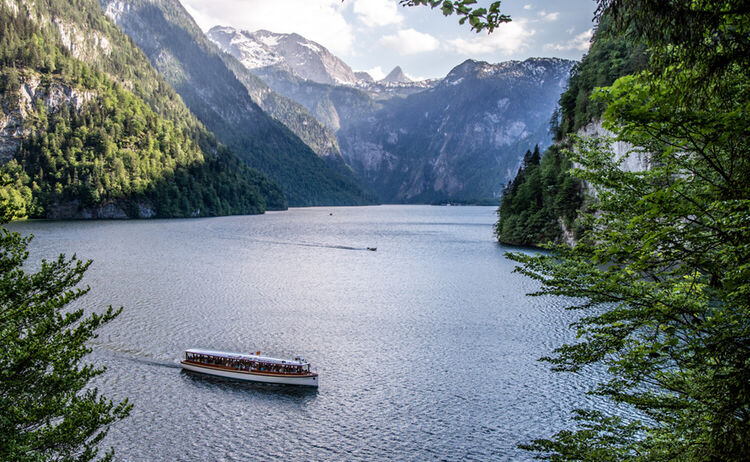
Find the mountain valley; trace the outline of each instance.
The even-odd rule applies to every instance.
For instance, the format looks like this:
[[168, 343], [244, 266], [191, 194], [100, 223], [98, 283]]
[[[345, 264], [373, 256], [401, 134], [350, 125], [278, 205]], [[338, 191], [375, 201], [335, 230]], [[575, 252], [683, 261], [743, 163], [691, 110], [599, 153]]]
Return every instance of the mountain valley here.
[[[443, 79], [412, 81], [398, 65], [384, 79], [376, 81], [366, 73], [356, 72], [321, 46], [296, 34], [275, 34], [267, 31], [249, 32], [217, 25], [208, 32], [208, 37], [267, 83], [274, 91], [302, 104], [322, 123], [335, 134], [345, 160], [369, 189], [385, 202], [431, 203], [436, 202], [492, 202], [498, 199], [505, 184], [515, 175], [525, 151], [537, 145], [543, 148], [550, 144], [549, 121], [560, 95], [565, 88], [573, 61], [551, 58], [535, 58], [524, 61], [492, 64], [469, 60], [456, 67]], [[315, 73], [306, 68], [311, 63]]]
[[[497, 203], [504, 185], [515, 175], [525, 150], [550, 145], [549, 121], [574, 62], [555, 58], [538, 58], [494, 64], [469, 59], [451, 70], [446, 77], [416, 81], [398, 65], [379, 81], [366, 72], [356, 71], [320, 44], [296, 34], [283, 34], [262, 30], [251, 32], [219, 25], [204, 33], [178, 0], [99, 0], [99, 11], [87, 3], [88, 19], [71, 14], [62, 1], [49, 10], [55, 14], [37, 20], [53, 25], [46, 33], [71, 63], [84, 62], [130, 90], [160, 116], [173, 120], [176, 126], [190, 126], [197, 133], [185, 137], [199, 140], [201, 155], [188, 162], [209, 161], [218, 153], [251, 168], [239, 175], [254, 175], [264, 203], [247, 211], [318, 205], [358, 205], [376, 203]], [[44, 103], [50, 115], [80, 116], [99, 101], [100, 92], [63, 79], [50, 86], [44, 70], [15, 74], [5, 66], [3, 73], [10, 89], [20, 80], [21, 98], [4, 93], [6, 117], [0, 130], [0, 158], [10, 182], [4, 186], [4, 200], [16, 203], [30, 216], [68, 217], [174, 216], [235, 213], [241, 210], [217, 205], [189, 205], [179, 187], [170, 188], [174, 205], [161, 209], [154, 205], [162, 200], [146, 199], [142, 184], [132, 179], [115, 182], [81, 172], [79, 163], [58, 183], [59, 174], [44, 166], [33, 174], [29, 170], [40, 162], [23, 160], [32, 145], [24, 140], [41, 135], [45, 126], [29, 127], [37, 106]], [[124, 174], [132, 165], [121, 159], [104, 168]], [[135, 56], [137, 75], [117, 58], [124, 54]], [[112, 159], [129, 156], [124, 144], [117, 142]], [[124, 45], [123, 34], [108, 21], [114, 21], [133, 41]], [[82, 177], [91, 186], [72, 188]], [[183, 147], [180, 152], [193, 152], [195, 148]], [[98, 147], [88, 146], [95, 158]], [[171, 95], [164, 101], [159, 92]], [[11, 110], [18, 105], [23, 114]]]

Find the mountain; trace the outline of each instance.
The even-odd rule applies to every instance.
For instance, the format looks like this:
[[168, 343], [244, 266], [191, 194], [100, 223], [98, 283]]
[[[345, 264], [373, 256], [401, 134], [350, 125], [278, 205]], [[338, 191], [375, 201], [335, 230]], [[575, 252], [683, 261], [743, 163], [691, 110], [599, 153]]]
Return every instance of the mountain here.
[[[395, 74], [392, 83], [384, 80], [376, 82], [367, 73], [355, 73], [353, 79], [348, 73], [350, 68], [319, 44], [307, 40], [295, 34], [276, 34], [265, 31], [252, 32], [242, 31], [231, 27], [217, 26], [208, 31], [208, 37], [224, 51], [232, 55], [248, 69], [251, 74], [261, 78], [273, 91], [299, 103], [327, 128], [333, 132], [337, 131], [344, 125], [352, 123], [365, 117], [380, 106], [379, 101], [397, 96], [404, 97], [424, 90], [437, 84], [438, 79], [416, 82], [410, 82], [399, 68], [394, 69]], [[284, 55], [267, 50], [267, 43], [281, 43], [279, 37], [294, 38], [296, 43], [313, 44], [318, 56], [317, 61], [329, 60], [337, 62], [339, 67], [346, 66], [347, 71], [346, 75], [332, 75], [327, 78], [314, 78], [303, 68], [299, 68], [289, 63]], [[311, 47], [299, 45], [306, 53], [312, 51]], [[244, 81], [245, 77], [239, 79]]]
[[286, 203], [279, 186], [260, 173], [245, 166], [200, 123], [170, 86], [160, 77], [147, 58], [119, 28], [102, 13], [100, 6], [95, 0], [79, 0], [74, 3], [61, 0], [30, 2], [18, 0], [0, 3], [0, 74], [2, 111], [0, 115], [0, 173], [3, 179], [0, 191], [3, 209], [13, 209], [15, 217], [83, 218], [199, 216], [229, 214], [262, 213], [266, 207], [285, 208]]
[[537, 145], [544, 147], [552, 141], [547, 128], [557, 100], [564, 88], [573, 62], [555, 58], [534, 58], [521, 62], [513, 61], [497, 64], [468, 60], [456, 67], [441, 81], [431, 88], [404, 98], [393, 98], [382, 102], [382, 107], [366, 117], [341, 129], [337, 134], [344, 157], [361, 178], [386, 202], [485, 201], [498, 199], [506, 182], [515, 174], [524, 151]]
[[410, 83], [413, 81], [405, 75], [400, 66], [396, 66], [387, 76], [379, 81], [381, 83]]
[[364, 71], [354, 72], [356, 78], [360, 81], [368, 83], [372, 83], [375, 82], [374, 78], [367, 72]]
[[100, 0], [103, 9], [143, 50], [165, 79], [175, 88], [187, 105], [209, 129], [251, 166], [265, 173], [280, 183], [291, 205], [299, 206], [320, 205], [356, 205], [371, 202], [339, 154], [335, 139], [299, 106], [267, 94], [268, 88], [256, 88], [262, 95], [259, 100], [272, 102], [277, 115], [319, 143], [317, 147], [334, 158], [332, 168], [284, 125], [267, 114], [258, 106], [249, 93], [248, 86], [260, 84], [250, 78], [240, 80], [235, 72], [242, 67], [234, 64], [203, 33], [178, 0]]
[[252, 70], [252, 73], [262, 79], [272, 90], [301, 104], [318, 120], [335, 133], [342, 127], [360, 119], [379, 107], [379, 105], [366, 90], [350, 86], [323, 84], [304, 79], [282, 68], [272, 66]]
[[337, 170], [342, 169], [348, 172], [346, 176], [351, 176], [352, 172], [343, 159], [337, 140], [333, 132], [316, 119], [305, 107], [293, 100], [273, 91], [263, 80], [253, 74], [234, 58], [226, 53], [222, 53], [221, 57], [227, 67], [234, 73], [236, 78], [244, 85], [251, 99], [257, 104], [268, 114], [282, 123], [311, 148], [317, 155], [325, 160], [328, 166]]
[[265, 67], [280, 67], [303, 79], [325, 84], [354, 85], [359, 80], [350, 67], [320, 44], [306, 39], [298, 34], [289, 34], [275, 33], [264, 30], [254, 32], [244, 31], [235, 28], [217, 25], [208, 32], [208, 36], [224, 50], [236, 57], [247, 69], [255, 69]]
[[[572, 61], [540, 58], [496, 64], [468, 60], [455, 68], [445, 78], [412, 82], [397, 65], [385, 79], [373, 83], [361, 79], [354, 85], [334, 85], [304, 78], [290, 66], [282, 54], [260, 60], [256, 51], [261, 41], [255, 34], [216, 26], [208, 35], [223, 49], [251, 67], [250, 71], [262, 79], [275, 91], [302, 104], [320, 121], [335, 132], [344, 158], [366, 185], [386, 202], [498, 201], [503, 186], [516, 172], [524, 152], [536, 145], [544, 147], [550, 144], [549, 121], [557, 100], [567, 81]], [[263, 32], [262, 37], [276, 37], [285, 35]], [[318, 53], [330, 54], [317, 44]]]

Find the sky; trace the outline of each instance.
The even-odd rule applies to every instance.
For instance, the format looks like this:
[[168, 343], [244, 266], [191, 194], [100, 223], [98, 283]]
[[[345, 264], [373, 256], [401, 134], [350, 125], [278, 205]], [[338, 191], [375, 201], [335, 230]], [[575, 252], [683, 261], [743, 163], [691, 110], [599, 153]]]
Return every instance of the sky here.
[[[472, 32], [468, 25], [459, 25], [457, 16], [444, 17], [439, 10], [423, 6], [404, 8], [395, 0], [180, 0], [183, 5], [205, 32], [215, 25], [231, 26], [248, 31], [263, 29], [280, 33], [297, 33], [326, 47], [356, 71], [368, 71], [377, 81], [399, 64], [406, 74], [416, 80], [443, 77], [455, 66], [469, 58], [495, 63], [532, 57], [553, 57], [580, 59], [588, 48], [593, 26], [592, 19], [596, 4], [595, 0], [504, 0], [500, 11], [511, 16], [512, 22], [502, 25], [491, 34]], [[491, 0], [479, 0], [476, 6], [487, 6]]]

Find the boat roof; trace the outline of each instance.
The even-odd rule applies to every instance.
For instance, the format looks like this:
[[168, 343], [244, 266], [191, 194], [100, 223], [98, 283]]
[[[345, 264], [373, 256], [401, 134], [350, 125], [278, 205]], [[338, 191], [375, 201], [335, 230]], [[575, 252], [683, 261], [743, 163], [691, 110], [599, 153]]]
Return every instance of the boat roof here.
[[241, 359], [257, 361], [267, 363], [289, 365], [296, 365], [303, 366], [309, 364], [306, 360], [302, 359], [298, 360], [292, 359], [286, 359], [250, 354], [246, 354], [204, 349], [186, 349], [186, 353], [200, 354], [223, 357], [234, 359]]

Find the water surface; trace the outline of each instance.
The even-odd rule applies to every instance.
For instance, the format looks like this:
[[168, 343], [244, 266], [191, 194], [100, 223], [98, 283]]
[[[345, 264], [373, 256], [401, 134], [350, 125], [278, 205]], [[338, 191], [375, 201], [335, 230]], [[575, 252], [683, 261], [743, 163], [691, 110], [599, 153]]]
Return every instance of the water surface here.
[[[537, 359], [572, 337], [567, 327], [572, 318], [562, 299], [526, 297], [536, 286], [533, 281], [512, 272], [514, 266], [493, 239], [494, 207], [381, 206], [353, 208], [308, 208], [250, 216], [179, 220], [42, 222], [13, 223], [11, 229], [34, 235], [31, 261], [63, 252], [95, 260], [84, 281], [93, 289], [80, 303], [88, 310], [100, 310], [108, 305], [126, 307], [120, 317], [101, 330], [90, 359], [109, 368], [95, 383], [104, 394], [115, 399], [129, 397], [134, 406], [131, 417], [113, 426], [105, 443], [114, 446], [119, 460], [412, 460], [527, 460], [529, 455], [515, 448], [517, 443], [550, 435], [567, 421], [570, 408], [583, 404], [581, 394], [592, 378], [585, 376], [551, 374]], [[320, 375], [320, 388], [315, 390], [215, 379], [180, 371], [176, 360], [184, 349], [195, 347], [307, 358]]]

